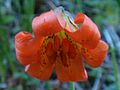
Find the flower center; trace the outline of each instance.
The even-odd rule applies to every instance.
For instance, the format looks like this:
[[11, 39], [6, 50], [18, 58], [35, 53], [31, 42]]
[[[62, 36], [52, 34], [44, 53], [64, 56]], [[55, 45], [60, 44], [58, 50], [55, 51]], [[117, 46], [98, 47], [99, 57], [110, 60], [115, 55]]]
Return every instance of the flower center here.
[[62, 30], [60, 31], [62, 32], [57, 33], [47, 37], [46, 38], [43, 42], [42, 46], [40, 50], [41, 51], [40, 56], [41, 54], [41, 59], [46, 58], [43, 60], [47, 59], [49, 60], [50, 58], [52, 64], [55, 60], [60, 59], [64, 66], [68, 67], [70, 64], [69, 59], [74, 59], [76, 55], [76, 51], [77, 49], [75, 44], [73, 40]]

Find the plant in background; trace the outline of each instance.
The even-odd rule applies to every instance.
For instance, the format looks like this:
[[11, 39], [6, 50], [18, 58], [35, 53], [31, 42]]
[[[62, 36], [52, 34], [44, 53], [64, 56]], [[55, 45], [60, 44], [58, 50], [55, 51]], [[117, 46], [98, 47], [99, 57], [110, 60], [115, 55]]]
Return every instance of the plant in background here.
[[[95, 23], [88, 17], [84, 14], [79, 12], [75, 18], [74, 23], [68, 12], [64, 11], [64, 9], [60, 8], [55, 8], [57, 9], [41, 14], [41, 15], [34, 18], [32, 22], [32, 28], [34, 33], [34, 37], [31, 33], [27, 32], [22, 32], [18, 33], [15, 37], [15, 43], [16, 55], [19, 62], [25, 66], [25, 71], [30, 75], [41, 80], [48, 80], [51, 75], [54, 68], [56, 69], [57, 76], [60, 81], [68, 82], [75, 81], [82, 81], [87, 80], [87, 74], [83, 64], [82, 57], [83, 57], [87, 64], [90, 66], [95, 68], [100, 66], [103, 62], [107, 54], [108, 49], [108, 45], [103, 41], [101, 40], [101, 36], [97, 27]], [[77, 25], [80, 24], [82, 25]]]

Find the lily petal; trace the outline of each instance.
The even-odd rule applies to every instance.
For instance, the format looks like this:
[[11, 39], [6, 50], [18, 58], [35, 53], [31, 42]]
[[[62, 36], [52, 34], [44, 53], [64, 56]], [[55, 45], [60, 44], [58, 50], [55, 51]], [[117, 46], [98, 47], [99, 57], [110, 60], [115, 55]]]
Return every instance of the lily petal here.
[[96, 68], [100, 66], [103, 62], [107, 54], [108, 48], [108, 46], [104, 41], [100, 40], [96, 48], [95, 49], [91, 49], [81, 48], [81, 51], [80, 49], [82, 56], [83, 54], [84, 59], [89, 66]]
[[36, 63], [32, 64], [26, 66], [25, 70], [29, 75], [41, 80], [48, 80], [50, 77], [52, 73], [54, 66], [52, 63], [48, 62], [41, 61], [40, 63]]
[[57, 17], [54, 12], [54, 11], [51, 10], [51, 11], [45, 13], [40, 15], [40, 16], [35, 17], [32, 22], [32, 26], [33, 32], [34, 32], [36, 37], [46, 36], [54, 34], [60, 31], [61, 29], [62, 31], [62, 28], [59, 22], [58, 21]]
[[39, 53], [38, 52], [43, 40], [43, 38], [42, 38], [38, 40], [34, 38], [33, 38], [31, 34], [27, 32], [22, 32], [18, 33], [15, 37], [15, 43], [16, 55], [19, 62], [24, 65], [30, 64], [37, 61], [38, 57], [39, 57]]
[[96, 47], [99, 41], [101, 36], [100, 35], [98, 28], [94, 22], [93, 23], [91, 19], [90, 21], [90, 18], [86, 16], [86, 15], [82, 13], [78, 13], [76, 17], [75, 16], [75, 21], [73, 21], [77, 24], [82, 24], [79, 29], [74, 32], [69, 32], [74, 30], [66, 30], [66, 31], [70, 37], [76, 41], [77, 42], [81, 44], [87, 48], [92, 49]]
[[39, 59], [38, 57], [39, 61], [38, 62], [27, 65], [25, 70], [28, 74], [41, 80], [45, 80], [49, 79], [50, 75], [51, 76], [53, 68], [54, 68], [54, 64], [56, 60], [56, 54], [55, 54], [52, 42], [48, 42], [47, 46], [43, 47], [45, 46], [41, 46], [40, 50], [39, 51]]
[[[55, 66], [57, 75], [59, 80], [62, 81], [66, 82], [75, 81], [83, 81], [87, 80], [87, 74], [82, 61], [81, 58], [81, 56], [78, 52], [77, 50], [76, 55], [75, 54], [74, 56], [70, 54], [73, 53], [74, 55], [74, 52], [71, 52], [71, 48], [76, 50], [74, 46], [74, 49], [72, 44], [69, 45], [69, 50], [67, 49], [66, 48], [65, 52], [63, 48], [63, 52], [60, 53], [60, 56], [62, 56], [57, 58]], [[67, 44], [66, 38], [64, 41], [65, 43], [66, 41], [65, 45], [67, 45], [66, 42]], [[70, 55], [72, 56], [69, 56]]]

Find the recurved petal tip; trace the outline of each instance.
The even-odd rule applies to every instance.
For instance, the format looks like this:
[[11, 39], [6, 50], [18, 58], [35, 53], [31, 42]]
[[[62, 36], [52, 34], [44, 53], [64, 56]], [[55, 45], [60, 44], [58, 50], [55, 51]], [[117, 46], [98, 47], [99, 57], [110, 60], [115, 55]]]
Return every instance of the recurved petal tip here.
[[88, 52], [84, 53], [86, 52], [82, 52], [82, 54], [85, 59], [86, 63], [90, 66], [94, 68], [100, 67], [104, 61], [108, 51], [108, 46], [104, 41], [100, 40], [96, 48], [94, 49], [90, 49], [92, 50], [88, 49]]
[[20, 42], [31, 39], [32, 37], [31, 33], [27, 32], [18, 32], [20, 33], [16, 34], [15, 38], [15, 42]]
[[83, 23], [85, 16], [86, 15], [82, 13], [78, 13], [75, 18], [74, 21], [75, 24], [78, 24]]
[[100, 33], [96, 24], [88, 17], [84, 14], [82, 13], [78, 13], [76, 17], [75, 16], [75, 21], [73, 21], [77, 24], [81, 24], [81, 26], [74, 32], [68, 32], [71, 30], [67, 30], [68, 35], [77, 42], [81, 44], [87, 48], [92, 49], [94, 49], [97, 45], [101, 37]]
[[36, 37], [43, 37], [54, 34], [60, 31], [61, 29], [62, 31], [62, 27], [58, 20], [57, 16], [56, 16], [54, 11], [52, 9], [51, 11], [44, 13], [39, 16], [35, 17], [32, 22], [32, 26], [33, 32], [34, 32]]
[[23, 65], [27, 65], [34, 62], [37, 62], [38, 58], [39, 60], [38, 55], [38, 51], [41, 45], [42, 40], [40, 41], [36, 40], [36, 38], [33, 39], [32, 34], [31, 34], [28, 32], [22, 32], [18, 33], [15, 37], [15, 47], [17, 60]]

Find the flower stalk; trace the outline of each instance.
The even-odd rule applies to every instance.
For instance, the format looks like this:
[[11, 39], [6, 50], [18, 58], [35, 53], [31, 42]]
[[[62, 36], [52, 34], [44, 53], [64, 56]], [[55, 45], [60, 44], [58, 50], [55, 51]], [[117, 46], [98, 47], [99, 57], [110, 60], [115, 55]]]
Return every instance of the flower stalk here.
[[70, 82], [70, 88], [69, 86], [70, 90], [75, 90], [75, 83], [74, 82]]
[[115, 55], [114, 48], [111, 47], [110, 50], [111, 55], [111, 59], [113, 67], [113, 70], [115, 78], [116, 88], [118, 90], [120, 90], [120, 82], [119, 79], [120, 81], [119, 74], [118, 70], [119, 72], [117, 62]]

